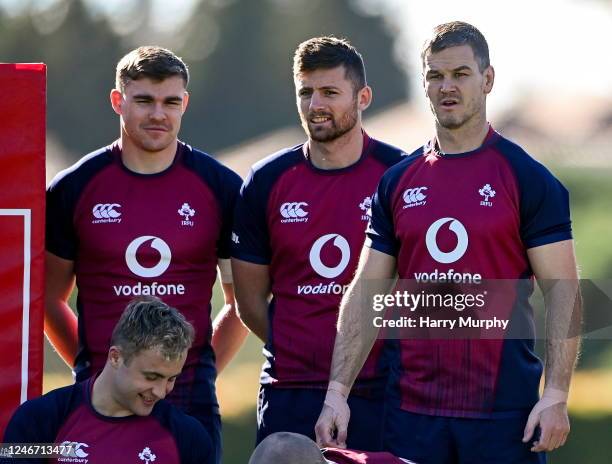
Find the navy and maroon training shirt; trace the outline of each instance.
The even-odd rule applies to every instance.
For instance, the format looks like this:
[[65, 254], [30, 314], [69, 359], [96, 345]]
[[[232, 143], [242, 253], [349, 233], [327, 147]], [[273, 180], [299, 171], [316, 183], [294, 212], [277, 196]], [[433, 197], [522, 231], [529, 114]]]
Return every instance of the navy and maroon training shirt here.
[[[468, 153], [440, 154], [435, 139], [392, 168], [383, 176], [373, 201], [371, 222], [367, 234], [366, 246], [396, 257], [399, 278], [418, 282], [424, 279], [456, 282], [456, 276], [474, 282], [496, 279], [516, 282], [516, 288], [526, 281], [529, 291], [520, 291], [494, 309], [498, 313], [506, 312], [513, 322], [521, 321], [527, 327], [533, 326], [533, 314], [527, 300], [533, 287], [533, 275], [526, 249], [572, 239], [568, 192], [550, 172], [518, 146], [491, 129], [481, 147]], [[390, 390], [402, 409], [416, 413], [462, 417], [506, 417], [525, 413], [537, 400], [542, 366], [534, 351], [534, 336], [509, 339], [405, 339], [400, 341]]]

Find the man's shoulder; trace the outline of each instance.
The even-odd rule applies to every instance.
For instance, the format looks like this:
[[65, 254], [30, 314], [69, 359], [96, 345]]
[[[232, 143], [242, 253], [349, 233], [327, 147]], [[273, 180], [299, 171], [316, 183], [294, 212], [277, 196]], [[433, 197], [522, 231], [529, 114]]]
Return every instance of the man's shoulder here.
[[284, 148], [267, 156], [252, 165], [251, 171], [260, 175], [270, 174], [277, 171], [281, 171], [300, 162], [304, 158], [303, 148], [304, 144], [299, 144], [294, 146]]
[[424, 146], [421, 146], [409, 154], [404, 153], [399, 161], [390, 167], [385, 173], [382, 178], [382, 182], [389, 184], [393, 184], [397, 182], [404, 172], [412, 165], [417, 161], [422, 159], [425, 151]]
[[49, 190], [54, 190], [65, 186], [85, 183], [97, 173], [112, 163], [113, 159], [112, 152], [112, 145], [100, 148], [84, 156], [75, 163], [67, 168], [59, 172], [53, 179], [49, 185]]
[[26, 415], [38, 415], [51, 413], [66, 409], [73, 401], [74, 397], [80, 393], [78, 389], [82, 388], [81, 384], [79, 383], [55, 389], [39, 397], [28, 400], [20, 406]]
[[83, 397], [82, 392], [82, 384], [76, 384], [56, 389], [36, 398], [27, 401], [17, 408], [5, 432], [5, 440], [17, 442], [21, 442], [25, 439], [37, 438], [40, 442], [49, 442], [53, 441], [55, 434], [65, 419], [80, 401]]
[[285, 148], [267, 156], [253, 164], [245, 181], [245, 185], [252, 189], [256, 184], [258, 189], [264, 189], [261, 191], [268, 191], [278, 178], [285, 172], [298, 164], [304, 159], [303, 144], [299, 144], [292, 147]]
[[209, 154], [201, 150], [194, 148], [187, 144], [183, 144], [185, 151], [185, 164], [196, 171], [197, 173], [207, 177], [213, 176], [227, 179], [231, 182], [241, 181], [240, 176], [231, 169]]
[[409, 155], [405, 151], [397, 147], [377, 139], [372, 138], [373, 147], [372, 149], [372, 153], [374, 157], [388, 167], [390, 167], [401, 161]]
[[164, 428], [168, 430], [175, 439], [183, 460], [187, 456], [195, 457], [201, 460], [209, 456], [212, 450], [212, 441], [205, 427], [195, 418], [188, 415], [172, 404], [165, 400], [159, 400], [155, 407], [151, 415], [156, 418]]
[[494, 150], [502, 156], [510, 166], [521, 183], [535, 181], [543, 177], [550, 178], [555, 178], [547, 167], [528, 153], [525, 149], [515, 142], [499, 134], [493, 144]]
[[160, 400], [156, 404], [152, 414], [162, 425], [170, 430], [176, 437], [188, 438], [186, 434], [192, 437], [197, 437], [203, 434], [208, 438], [208, 435], [203, 425], [195, 418], [187, 414], [166, 400]]

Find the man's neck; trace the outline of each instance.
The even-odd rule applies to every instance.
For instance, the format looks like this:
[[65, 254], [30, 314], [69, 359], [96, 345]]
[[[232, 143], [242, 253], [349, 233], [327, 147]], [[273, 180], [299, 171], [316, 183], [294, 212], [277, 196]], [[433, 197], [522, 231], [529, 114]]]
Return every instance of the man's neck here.
[[123, 164], [131, 171], [141, 174], [153, 174], [161, 172], [165, 170], [173, 163], [177, 150], [178, 141], [173, 142], [163, 150], [152, 152], [144, 150], [136, 146], [126, 137], [122, 135], [119, 143], [121, 150], [121, 156]]
[[363, 133], [360, 125], [356, 124], [354, 128], [339, 138], [330, 142], [319, 142], [309, 139], [308, 144], [309, 153], [312, 164], [317, 168], [328, 170], [345, 168], [355, 163], [360, 159], [363, 149]]
[[91, 403], [96, 412], [104, 416], [111, 417], [123, 417], [133, 414], [126, 410], [114, 400], [112, 393], [110, 373], [108, 371], [109, 367], [105, 366], [103, 370], [97, 378], [95, 379], [91, 394]]
[[467, 124], [457, 129], [447, 129], [436, 124], [436, 136], [439, 147], [442, 153], [449, 154], [463, 153], [475, 150], [481, 146], [485, 139], [490, 127], [485, 118], [479, 121], [478, 124]]

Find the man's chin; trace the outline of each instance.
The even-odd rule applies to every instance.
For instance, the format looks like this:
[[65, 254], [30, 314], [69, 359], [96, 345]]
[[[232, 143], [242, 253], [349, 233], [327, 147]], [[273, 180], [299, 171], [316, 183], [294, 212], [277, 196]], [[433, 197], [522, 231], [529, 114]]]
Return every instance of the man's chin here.
[[461, 128], [464, 125], [465, 121], [463, 120], [459, 120], [455, 118], [437, 118], [438, 124], [442, 127], [449, 130], [453, 130]]

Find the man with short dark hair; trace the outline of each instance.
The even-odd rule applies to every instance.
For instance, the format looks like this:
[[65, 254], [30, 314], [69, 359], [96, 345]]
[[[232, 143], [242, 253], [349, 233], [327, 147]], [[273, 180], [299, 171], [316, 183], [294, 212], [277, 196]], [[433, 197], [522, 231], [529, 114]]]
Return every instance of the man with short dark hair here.
[[[216, 368], [220, 370], [227, 364], [242, 342], [247, 332], [235, 313], [229, 256], [232, 211], [241, 180], [236, 174], [212, 158], [177, 139], [182, 117], [190, 100], [186, 88], [190, 77], [185, 63], [171, 51], [159, 47], [148, 46], [134, 49], [119, 61], [116, 74], [116, 88], [110, 92], [111, 105], [120, 118], [120, 139], [88, 155], [56, 177], [49, 186], [47, 197], [47, 272], [45, 328], [47, 335], [67, 363], [74, 366], [77, 382], [94, 374], [103, 367], [112, 329], [127, 302], [135, 296], [158, 296], [179, 309], [196, 328], [196, 336], [182, 373], [169, 400], [204, 424], [212, 438], [220, 460], [221, 437], [219, 412], [215, 391]], [[211, 298], [218, 263], [226, 305], [215, 321], [211, 323]], [[76, 318], [66, 303], [77, 278], [78, 337]]]
[[[344, 446], [348, 413], [346, 396], [378, 332], [372, 321], [371, 296], [386, 294], [397, 272], [404, 284], [441, 283], [450, 297], [477, 290], [487, 306], [471, 311], [477, 321], [502, 314], [517, 332], [503, 332], [482, 338], [468, 337], [469, 332], [435, 331], [435, 323], [463, 308], [435, 306], [432, 327], [429, 318], [419, 318], [427, 308], [418, 307], [414, 324], [423, 324], [425, 336], [400, 339], [387, 395], [385, 438], [387, 451], [423, 463], [544, 463], [546, 452], [563, 445], [569, 431], [566, 400], [579, 344], [577, 327], [581, 312], [567, 189], [543, 166], [491, 128], [486, 118], [486, 99], [493, 87], [495, 72], [490, 65], [486, 40], [476, 28], [461, 21], [438, 25], [422, 53], [423, 86], [435, 119], [436, 137], [383, 175], [372, 204], [372, 214], [358, 272], [342, 303], [326, 402], [316, 426], [320, 445]], [[542, 365], [534, 352], [533, 313], [528, 300], [536, 277], [545, 297], [547, 313], [547, 336], [545, 382], [542, 397], [537, 397]], [[502, 298], [483, 290], [503, 288]]]
[[[171, 392], [187, 358], [187, 352], [194, 339], [194, 329], [180, 312], [157, 299], [131, 301], [113, 331], [111, 344], [103, 370], [96, 376], [82, 382], [55, 390], [39, 398], [27, 401], [17, 409], [6, 429], [4, 443], [45, 443], [59, 445], [54, 462], [82, 462], [99, 463], [148, 462], [208, 464], [214, 463], [214, 452], [208, 433], [197, 420], [183, 413], [163, 399]], [[21, 462], [39, 462], [36, 458]]]
[[[361, 247], [372, 194], [382, 173], [402, 157], [400, 150], [370, 138], [362, 129], [361, 114], [371, 103], [372, 90], [367, 84], [362, 57], [348, 41], [331, 37], [319, 37], [302, 42], [295, 52], [293, 68], [297, 107], [308, 142], [283, 150], [255, 164], [242, 188], [236, 207], [232, 266], [236, 284], [236, 292], [242, 320], [265, 344], [266, 361], [263, 367], [258, 404], [258, 443], [273, 432], [286, 431], [301, 433], [314, 439], [314, 425], [325, 395], [334, 338], [338, 303], [356, 268], [358, 251]], [[378, 450], [382, 445], [382, 399], [387, 373], [384, 361], [380, 355], [381, 345], [377, 346], [365, 366], [349, 400], [353, 407], [349, 445], [357, 449]]]

